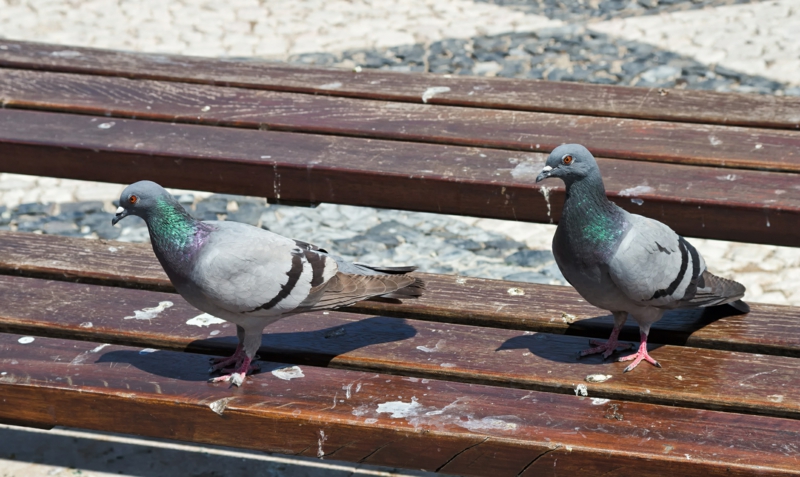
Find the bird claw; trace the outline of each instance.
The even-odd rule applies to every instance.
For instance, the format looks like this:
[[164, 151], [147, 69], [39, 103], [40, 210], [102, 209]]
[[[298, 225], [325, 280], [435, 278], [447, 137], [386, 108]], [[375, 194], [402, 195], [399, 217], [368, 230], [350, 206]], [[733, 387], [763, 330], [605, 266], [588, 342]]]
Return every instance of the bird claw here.
[[646, 345], [642, 344], [639, 348], [638, 352], [628, 356], [618, 358], [619, 362], [629, 361], [633, 360], [633, 362], [624, 369], [623, 372], [626, 373], [636, 368], [639, 364], [643, 360], [659, 368], [663, 368], [662, 367], [659, 362], [649, 356], [648, 351], [647, 353]]
[[214, 383], [225, 382], [229, 382], [233, 385], [239, 387], [244, 381], [246, 374], [244, 373], [233, 373], [209, 379], [209, 382]]
[[247, 363], [246, 365], [243, 363], [235, 368], [230, 368], [222, 370], [223, 375], [209, 379], [209, 383], [229, 382], [238, 387], [244, 382], [246, 376], [255, 372], [257, 372], [261, 369], [259, 365]]
[[578, 358], [594, 354], [602, 353], [605, 360], [619, 348], [628, 349], [632, 348], [636, 345], [630, 344], [620, 343], [615, 339], [611, 339], [605, 342], [594, 340], [590, 340], [589, 343], [594, 347], [583, 350], [578, 353]]

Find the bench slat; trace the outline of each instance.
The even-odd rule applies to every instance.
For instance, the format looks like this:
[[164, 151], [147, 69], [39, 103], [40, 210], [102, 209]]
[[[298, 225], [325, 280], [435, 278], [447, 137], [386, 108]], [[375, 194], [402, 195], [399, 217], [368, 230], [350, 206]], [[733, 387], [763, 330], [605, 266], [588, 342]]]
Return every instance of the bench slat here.
[[[523, 155], [507, 151], [341, 137], [177, 124], [5, 109], [0, 111], [0, 155], [15, 159], [2, 164], [6, 172], [114, 182], [154, 179], [166, 186], [253, 195], [303, 203], [325, 202], [539, 222], [550, 220], [541, 188], [533, 183], [545, 156], [533, 153]], [[735, 175], [717, 168], [606, 159], [598, 160], [610, 197], [625, 209], [661, 220], [683, 235], [785, 245], [800, 244], [800, 192], [793, 174], [738, 170]], [[563, 186], [554, 187], [550, 196], [553, 217], [559, 217], [563, 200]]]
[[548, 152], [564, 142], [582, 143], [598, 157], [642, 160], [673, 163], [792, 172], [800, 172], [800, 132], [623, 119], [397, 103], [186, 84], [22, 70], [0, 69], [0, 94], [6, 107], [39, 109], [133, 118], [353, 136], [543, 152]]
[[[402, 305], [377, 302], [361, 302], [345, 310], [450, 323], [607, 338], [614, 320], [603, 311], [584, 302], [571, 287], [554, 286], [444, 275], [418, 274], [426, 281], [427, 292], [421, 299], [405, 301]], [[0, 273], [40, 277], [126, 287], [138, 287], [174, 293], [174, 289], [154, 255], [150, 245], [125, 243], [11, 232], [0, 232]], [[704, 310], [673, 310], [654, 325], [649, 338], [649, 342], [800, 357], [800, 330], [796, 325], [800, 318], [798, 309], [793, 307], [753, 303], [749, 315], [725, 316], [733, 311], [727, 307]], [[630, 320], [621, 333], [624, 339], [639, 340], [638, 327]], [[524, 296], [509, 295], [511, 287], [524, 291]]]
[[[622, 373], [627, 363], [605, 362], [598, 356], [576, 360], [577, 352], [589, 346], [584, 337], [525, 332], [335, 312], [318, 312], [288, 317], [266, 328], [259, 356], [299, 363], [370, 371], [572, 394], [578, 383], [587, 385], [589, 396], [787, 417], [800, 418], [800, 400], [791, 390], [800, 359], [664, 345], [652, 351], [653, 356], [664, 363], [664, 369], [641, 365], [634, 373]], [[236, 346], [234, 325], [193, 326], [200, 312], [175, 294], [0, 276], [0, 294], [8, 298], [0, 308], [0, 330], [5, 331], [179, 350], [188, 349], [205, 353], [231, 354]], [[613, 374], [613, 378], [603, 383], [584, 383], [587, 374]], [[165, 309], [149, 319], [141, 317], [143, 310], [159, 306]]]
[[0, 67], [32, 69], [243, 87], [249, 88], [420, 103], [425, 92], [432, 87], [445, 87], [451, 89], [426, 100], [432, 104], [449, 105], [675, 121], [792, 129], [800, 129], [800, 98], [702, 91], [595, 85], [577, 83], [399, 73], [365, 70], [359, 73], [338, 69], [312, 68], [253, 61], [211, 59], [185, 56], [135, 53], [0, 40]]
[[[418, 468], [482, 475], [513, 475], [532, 463], [535, 470], [553, 472], [587, 465], [599, 453], [601, 468], [622, 467], [621, 475], [642, 475], [635, 465], [647, 460], [652, 468], [681, 470], [682, 475], [738, 475], [757, 470], [763, 473], [797, 473], [799, 421], [621, 402], [607, 402], [569, 396], [341, 370], [301, 367], [304, 377], [285, 381], [268, 372], [252, 376], [242, 389], [204, 383], [204, 356], [164, 351], [145, 352], [138, 348], [41, 338], [29, 344], [19, 344], [20, 335], [0, 335], [0, 349], [15, 360], [3, 359], [0, 381], [4, 398], [0, 419], [113, 431], [303, 455], [324, 455], [338, 459], [386, 465], [406, 464], [411, 457]], [[559, 462], [553, 471], [553, 460], [539, 463], [535, 459], [554, 448]], [[493, 452], [479, 452], [500, 450], [502, 458], [491, 458]], [[276, 369], [277, 363], [264, 363], [265, 369]], [[471, 446], [474, 452], [458, 455]], [[259, 438], [242, 439], [243, 433]], [[214, 403], [221, 416], [209, 408]]]

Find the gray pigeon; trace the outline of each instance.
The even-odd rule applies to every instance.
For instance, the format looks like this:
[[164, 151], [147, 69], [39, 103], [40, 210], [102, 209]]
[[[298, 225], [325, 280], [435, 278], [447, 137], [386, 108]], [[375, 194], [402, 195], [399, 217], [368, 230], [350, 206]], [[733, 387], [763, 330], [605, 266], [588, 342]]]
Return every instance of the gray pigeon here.
[[222, 370], [224, 375], [211, 380], [241, 385], [247, 373], [258, 369], [252, 362], [259, 347], [265, 326], [289, 315], [311, 311], [336, 308], [374, 297], [399, 299], [420, 297], [425, 284], [419, 279], [406, 274], [416, 267], [379, 267], [347, 262], [311, 244], [287, 238], [248, 224], [224, 221], [200, 221], [193, 218], [165, 189], [152, 181], [140, 181], [129, 186], [123, 191], [113, 224], [129, 215], [139, 216], [146, 222], [155, 254], [176, 289], [188, 302], [202, 311], [236, 324], [239, 344], [233, 357], [213, 360], [212, 372]]
[[552, 177], [561, 178], [566, 184], [566, 198], [562, 214], [553, 241], [553, 253], [563, 275], [586, 301], [597, 307], [611, 311], [614, 317], [614, 326], [608, 342], [589, 341], [594, 347], [581, 352], [579, 356], [602, 353], [606, 359], [619, 347], [617, 339], [629, 313], [639, 325], [641, 342], [637, 353], [619, 359], [619, 361], [633, 361], [624, 371], [631, 371], [643, 360], [661, 368], [659, 363], [648, 355], [646, 343], [651, 325], [660, 319], [667, 310], [729, 304], [743, 313], [750, 311], [748, 305], [740, 300], [744, 296], [745, 287], [737, 282], [718, 277], [708, 272], [703, 259], [694, 247], [661, 222], [625, 211], [607, 199], [603, 182], [595, 159], [585, 147], [575, 144], [558, 146], [550, 155], [536, 182]]

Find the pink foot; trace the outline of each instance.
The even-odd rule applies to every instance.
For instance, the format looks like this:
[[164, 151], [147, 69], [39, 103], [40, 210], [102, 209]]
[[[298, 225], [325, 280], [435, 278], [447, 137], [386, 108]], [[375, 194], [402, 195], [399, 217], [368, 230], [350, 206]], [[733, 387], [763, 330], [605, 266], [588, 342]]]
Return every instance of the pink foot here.
[[244, 352], [241, 343], [236, 349], [233, 355], [229, 357], [222, 357], [210, 358], [209, 361], [212, 366], [209, 370], [209, 372], [214, 372], [228, 367], [232, 365], [237, 366], [246, 356]]
[[235, 369], [224, 369], [222, 373], [228, 373], [221, 376], [209, 379], [209, 382], [215, 383], [222, 382], [229, 382], [233, 385], [239, 386], [244, 382], [246, 375], [247, 375], [260, 370], [259, 366], [255, 364], [251, 364], [251, 359], [246, 357], [239, 363]]
[[612, 332], [607, 342], [603, 342], [595, 340], [590, 340], [589, 342], [593, 347], [582, 351], [579, 353], [578, 358], [594, 354], [603, 353], [603, 357], [607, 358], [621, 346], [625, 348], [633, 348], [633, 344], [619, 344], [617, 339], [620, 331], [620, 329], [615, 327]]
[[621, 362], [633, 360], [633, 362], [624, 369], [624, 372], [628, 372], [637, 367], [639, 363], [643, 360], [648, 362], [659, 368], [662, 367], [656, 360], [650, 357], [647, 351], [647, 335], [641, 332], [641, 342], [637, 353], [624, 357], [619, 358], [618, 362]]

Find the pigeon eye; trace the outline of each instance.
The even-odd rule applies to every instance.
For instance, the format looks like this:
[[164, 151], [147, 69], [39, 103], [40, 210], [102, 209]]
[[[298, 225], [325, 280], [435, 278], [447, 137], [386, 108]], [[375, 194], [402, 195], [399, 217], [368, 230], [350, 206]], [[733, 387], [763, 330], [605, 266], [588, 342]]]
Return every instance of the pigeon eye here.
[[562, 162], [566, 165], [570, 165], [573, 161], [573, 156], [569, 155], [567, 155], [562, 158]]
[[134, 195], [132, 195], [131, 197], [130, 195], [129, 201], [132, 205], [133, 204], [137, 203], [138, 199], [138, 197]]

